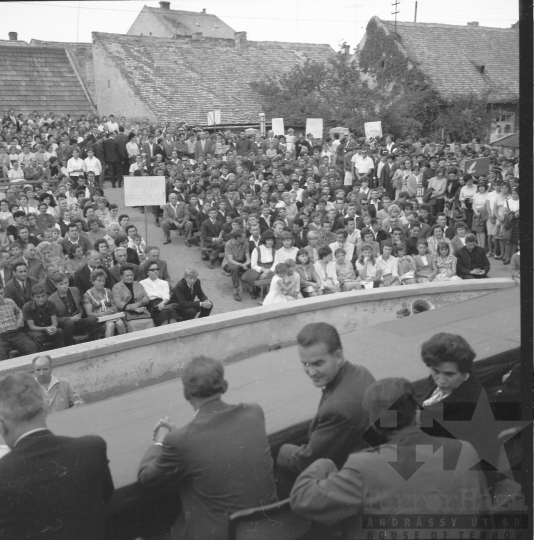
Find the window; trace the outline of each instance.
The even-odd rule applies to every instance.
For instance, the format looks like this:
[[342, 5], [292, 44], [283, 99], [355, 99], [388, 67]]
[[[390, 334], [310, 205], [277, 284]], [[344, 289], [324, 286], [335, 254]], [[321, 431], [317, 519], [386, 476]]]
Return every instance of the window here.
[[506, 134], [515, 132], [514, 128], [515, 122], [515, 114], [509, 113], [501, 113], [496, 116], [495, 121], [495, 133], [501, 133]]

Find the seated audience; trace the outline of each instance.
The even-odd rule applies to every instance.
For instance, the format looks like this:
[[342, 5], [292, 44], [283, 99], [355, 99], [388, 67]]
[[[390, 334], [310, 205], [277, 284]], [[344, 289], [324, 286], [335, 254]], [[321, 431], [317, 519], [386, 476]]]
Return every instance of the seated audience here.
[[168, 419], [160, 419], [156, 426], [154, 434], [155, 444], [148, 449], [139, 466], [138, 481], [141, 488], [156, 486], [174, 480], [178, 482], [183, 517], [180, 521], [180, 537], [201, 539], [210, 538], [226, 539], [228, 534], [228, 517], [234, 512], [256, 506], [277, 502], [273, 471], [273, 465], [266, 434], [264, 414], [260, 406], [254, 403], [230, 405], [221, 400], [229, 385], [224, 379], [224, 370], [220, 362], [202, 356], [193, 358], [182, 371], [181, 378], [184, 388], [184, 395], [195, 411], [194, 419], [187, 425], [177, 429]]
[[336, 264], [333, 259], [332, 251], [328, 245], [324, 245], [318, 249], [318, 254], [319, 258], [314, 267], [321, 281], [321, 289], [324, 294], [330, 294], [340, 292], [340, 285], [336, 271]]
[[[83, 305], [87, 316], [97, 318], [101, 316], [105, 316], [117, 314], [119, 310], [112, 304], [112, 294], [110, 289], [106, 288], [106, 284], [108, 277], [105, 271], [97, 268], [91, 272], [90, 280], [93, 286], [83, 294]], [[127, 332], [122, 318], [115, 318], [98, 323], [97, 332], [98, 337], [113, 337], [116, 331], [119, 336]]]
[[361, 244], [360, 255], [356, 262], [356, 268], [359, 277], [362, 283], [365, 288], [378, 288], [381, 284], [381, 273], [370, 243], [365, 242]]
[[236, 301], [242, 301], [239, 294], [240, 276], [245, 273], [250, 265], [250, 256], [247, 243], [244, 239], [242, 229], [239, 228], [231, 232], [231, 239], [225, 244], [225, 255], [222, 266], [224, 271], [230, 274], [232, 278], [233, 296]]
[[297, 254], [297, 263], [296, 270], [300, 276], [301, 293], [304, 298], [322, 295], [321, 285], [321, 281], [320, 277], [316, 271], [314, 265], [310, 260], [309, 253], [306, 248], [300, 248]]
[[457, 259], [451, 253], [451, 244], [444, 241], [438, 243], [438, 252], [432, 262], [435, 276], [432, 281], [450, 281], [461, 280], [461, 278], [456, 275], [456, 271]]
[[101, 260], [100, 255], [96, 250], [91, 250], [86, 253], [87, 263], [75, 271], [73, 275], [73, 286], [77, 288], [82, 295], [92, 287], [91, 276], [92, 272], [97, 269], [101, 269], [105, 272], [107, 277], [106, 288], [110, 289], [113, 285], [113, 281], [107, 269], [101, 265]]
[[7, 282], [4, 292], [6, 298], [12, 299], [21, 310], [26, 303], [32, 301], [32, 290], [33, 286], [39, 283], [38, 280], [27, 275], [27, 265], [24, 261], [16, 260], [12, 265], [13, 278]]
[[68, 274], [59, 274], [55, 278], [57, 289], [49, 298], [49, 302], [55, 306], [59, 326], [64, 332], [65, 347], [75, 344], [73, 338], [75, 334], [81, 335], [88, 334], [89, 340], [93, 340], [97, 338], [96, 332], [98, 325], [95, 317], [91, 316], [87, 316], [83, 308], [82, 299], [80, 292], [76, 287], [69, 287], [69, 278]]
[[433, 268], [434, 255], [428, 253], [427, 241], [424, 239], [418, 239], [417, 243], [418, 255], [414, 256], [413, 259], [415, 267], [415, 278], [418, 283], [425, 283], [433, 280], [436, 275], [436, 273]]
[[392, 244], [390, 240], [384, 240], [382, 243], [382, 255], [378, 257], [377, 262], [378, 269], [380, 273], [382, 285], [385, 287], [401, 285], [398, 272], [398, 266], [396, 258], [392, 254]]
[[403, 243], [401, 243], [396, 245], [393, 249], [393, 255], [397, 258], [397, 262], [399, 275], [399, 279], [403, 285], [408, 285], [412, 284], [417, 283], [415, 276], [415, 266], [413, 259], [410, 255], [406, 255], [406, 245]]
[[351, 262], [348, 262], [346, 253], [344, 248], [339, 248], [335, 250], [334, 255], [336, 259], [336, 274], [340, 284], [341, 292], [347, 292], [351, 290], [358, 290], [363, 288], [360, 281], [357, 277]]
[[289, 275], [290, 271], [288, 265], [284, 263], [279, 263], [275, 266], [274, 275], [270, 285], [270, 289], [262, 304], [263, 306], [267, 306], [294, 300], [296, 299], [297, 295], [293, 290], [294, 286], [293, 281]]
[[156, 261], [151, 261], [147, 269], [149, 277], [141, 281], [140, 284], [144, 288], [149, 300], [147, 307], [151, 314], [154, 323], [156, 327], [166, 324], [176, 323], [177, 316], [171, 304], [169, 306], [170, 298], [170, 294], [169, 285], [167, 281], [158, 278], [159, 268], [159, 263]]
[[466, 237], [465, 246], [462, 248], [455, 254], [457, 259], [457, 275], [463, 279], [476, 279], [487, 278], [490, 270], [490, 264], [484, 248], [476, 245], [476, 237], [472, 234], [468, 234]]
[[198, 315], [199, 318], [208, 317], [213, 309], [213, 303], [207, 297], [202, 289], [200, 280], [198, 278], [198, 271], [192, 267], [188, 267], [185, 271], [184, 278], [177, 283], [173, 290], [171, 301], [178, 304], [177, 311], [184, 320], [189, 320], [193, 319]]
[[171, 278], [168, 269], [166, 261], [160, 259], [160, 248], [155, 246], [150, 246], [146, 248], [146, 253], [147, 259], [143, 263], [139, 265], [138, 271], [140, 280], [148, 278], [147, 268], [151, 261], [157, 261], [159, 267], [158, 274], [158, 278], [167, 281], [167, 282], [171, 288]]
[[259, 289], [254, 285], [255, 281], [262, 280], [268, 280], [274, 275], [273, 271], [276, 254], [274, 247], [275, 240], [273, 231], [267, 230], [261, 235], [259, 245], [251, 253], [251, 261], [250, 268], [245, 272], [241, 278], [244, 281], [251, 287], [251, 291], [250, 295], [252, 299], [256, 299], [259, 295]]

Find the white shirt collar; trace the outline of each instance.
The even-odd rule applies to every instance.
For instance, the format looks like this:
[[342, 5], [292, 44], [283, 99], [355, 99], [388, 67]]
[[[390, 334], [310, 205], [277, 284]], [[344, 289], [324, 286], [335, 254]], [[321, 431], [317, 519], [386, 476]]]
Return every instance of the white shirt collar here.
[[13, 446], [15, 448], [19, 441], [33, 433], [41, 431], [48, 431], [48, 429], [46, 428], [36, 428], [25, 433], [18, 437]]

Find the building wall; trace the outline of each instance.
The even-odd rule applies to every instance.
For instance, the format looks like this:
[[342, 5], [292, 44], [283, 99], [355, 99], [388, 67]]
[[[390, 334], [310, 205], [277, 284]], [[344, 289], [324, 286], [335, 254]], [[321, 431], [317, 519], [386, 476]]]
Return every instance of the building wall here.
[[157, 118], [154, 112], [136, 95], [123, 76], [118, 68], [109, 60], [105, 51], [96, 42], [93, 46], [93, 58], [95, 81], [95, 88], [98, 106], [98, 112], [100, 116], [108, 116], [113, 113], [116, 116], [124, 116], [129, 119], [134, 120], [143, 120], [148, 119], [152, 122], [156, 122]]
[[[510, 131], [505, 131], [501, 130], [501, 134], [499, 137], [507, 136], [519, 130], [519, 103], [505, 103], [503, 104], [495, 104], [491, 106], [491, 111], [492, 109], [494, 119], [496, 119], [502, 115], [513, 115], [511, 122], [500, 122], [501, 126], [506, 125], [511, 125]], [[496, 133], [498, 126], [496, 120], [493, 120], [491, 127], [491, 133]]]
[[159, 37], [172, 38], [172, 34], [164, 25], [160, 23], [158, 19], [149, 12], [142, 10], [128, 31], [126, 35], [138, 35]]

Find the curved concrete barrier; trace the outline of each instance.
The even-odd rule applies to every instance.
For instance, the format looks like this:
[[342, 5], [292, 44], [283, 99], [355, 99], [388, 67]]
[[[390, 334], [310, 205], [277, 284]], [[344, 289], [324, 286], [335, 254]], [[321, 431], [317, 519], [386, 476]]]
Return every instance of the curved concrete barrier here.
[[[410, 308], [415, 299], [426, 300], [438, 308], [486, 295], [503, 289], [517, 287], [513, 279], [501, 278], [469, 280], [460, 282], [430, 283], [335, 294], [266, 307], [260, 307], [216, 315], [210, 317], [73, 346], [51, 351], [55, 366], [54, 373], [58, 376], [67, 377], [88, 403], [178, 377], [185, 361], [198, 354], [205, 354], [229, 363], [267, 351], [295, 344], [296, 334], [305, 324], [323, 321], [333, 323], [341, 334], [395, 319], [398, 309]], [[17, 370], [32, 371], [31, 356], [25, 356], [0, 362], [0, 375]]]

